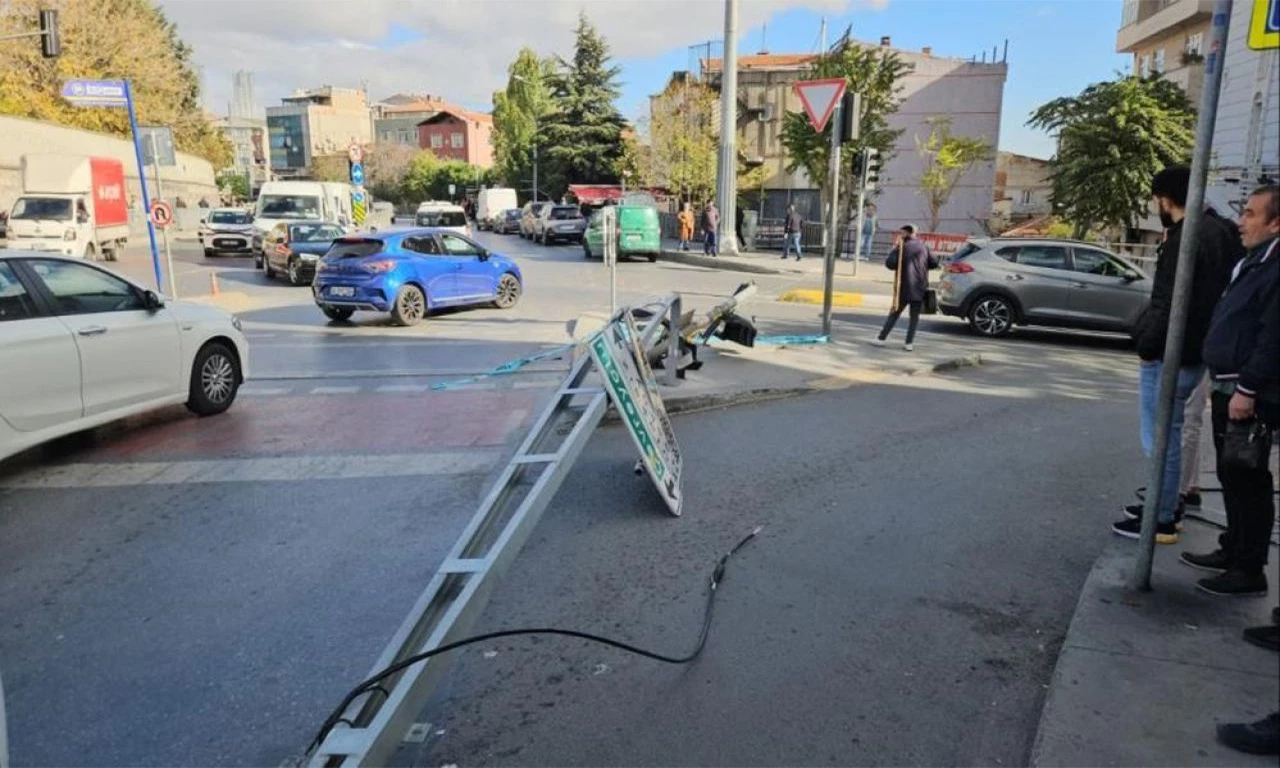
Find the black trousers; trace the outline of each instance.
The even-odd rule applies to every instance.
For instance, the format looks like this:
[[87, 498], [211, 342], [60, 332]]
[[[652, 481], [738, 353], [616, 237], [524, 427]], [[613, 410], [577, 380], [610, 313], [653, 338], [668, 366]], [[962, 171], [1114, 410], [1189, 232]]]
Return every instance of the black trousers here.
[[[1275, 517], [1273, 478], [1267, 465], [1272, 441], [1269, 436], [1264, 443], [1263, 467], [1258, 470], [1225, 467], [1219, 458], [1217, 472], [1222, 488], [1228, 521], [1228, 530], [1219, 536], [1219, 547], [1233, 560], [1237, 567], [1248, 572], [1261, 572], [1267, 562], [1271, 532]], [[1228, 417], [1228, 404], [1231, 396], [1220, 392], [1212, 392], [1212, 421], [1214, 445], [1217, 452], [1221, 453]], [[1275, 413], [1260, 413], [1262, 417], [1274, 427]]]
[[922, 309], [923, 301], [907, 302], [906, 307], [899, 306], [896, 310], [891, 311], [878, 338], [884, 341], [892, 330], [904, 309], [909, 306], [909, 324], [905, 344], [912, 344], [917, 330], [918, 322]]

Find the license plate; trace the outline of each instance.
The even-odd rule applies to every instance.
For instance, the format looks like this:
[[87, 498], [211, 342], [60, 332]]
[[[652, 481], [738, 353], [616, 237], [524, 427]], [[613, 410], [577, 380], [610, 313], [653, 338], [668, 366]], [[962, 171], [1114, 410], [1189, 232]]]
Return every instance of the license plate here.
[[235, 248], [243, 247], [243, 242], [238, 240], [222, 239], [214, 240], [214, 247]]
[[334, 286], [329, 289], [329, 295], [337, 297], [353, 297], [355, 292], [354, 287]]
[[640, 235], [633, 233], [629, 233], [625, 236], [627, 240], [640, 240]]

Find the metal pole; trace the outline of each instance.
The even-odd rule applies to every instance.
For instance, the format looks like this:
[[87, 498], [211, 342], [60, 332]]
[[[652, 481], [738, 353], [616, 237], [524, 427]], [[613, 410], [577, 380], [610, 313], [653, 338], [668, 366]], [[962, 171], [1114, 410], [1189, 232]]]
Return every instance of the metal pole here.
[[825, 240], [824, 286], [822, 324], [822, 334], [830, 338], [835, 260], [837, 248], [839, 182], [841, 125], [843, 105], [837, 101], [830, 125], [832, 133], [828, 174], [828, 182], [830, 193], [829, 233]]
[[163, 280], [154, 227], [150, 220], [150, 201], [143, 156], [132, 95], [131, 82], [125, 78], [124, 83], [126, 102], [138, 170], [144, 217], [147, 225], [157, 291], [163, 291]]
[[680, 359], [680, 322], [682, 311], [682, 301], [680, 293], [674, 293], [668, 312], [668, 331], [666, 361], [664, 375], [664, 384], [670, 387], [678, 386], [678, 371]]
[[854, 254], [853, 257], [853, 275], [857, 277], [858, 266], [862, 253], [863, 229], [865, 218], [865, 187], [860, 183], [857, 199], [857, 211]]
[[533, 149], [533, 202], [538, 202], [538, 174], [539, 150], [536, 133], [536, 125], [535, 128], [535, 143]]
[[738, 15], [738, 0], [725, 0], [725, 17], [724, 50], [722, 59], [720, 148], [718, 197], [721, 218], [718, 236], [719, 253], [735, 255], [739, 252], [736, 236], [736, 172], [737, 68], [736, 31]]
[[[174, 272], [167, 233], [167, 227], [162, 227], [161, 234], [166, 265], [169, 275], [170, 292], [169, 297], [176, 300], [178, 296], [176, 288], [176, 276]], [[152, 131], [148, 136], [152, 157], [152, 163], [156, 178], [156, 190], [158, 199], [163, 200], [163, 195], [157, 149], [155, 141], [155, 135]], [[148, 212], [148, 219], [151, 219]]]
[[1176, 386], [1180, 369], [1190, 294], [1193, 283], [1198, 234], [1203, 216], [1205, 189], [1219, 99], [1232, 0], [1217, 0], [1213, 14], [1208, 53], [1205, 59], [1205, 78], [1185, 211], [1180, 240], [1170, 316], [1162, 367], [1154, 449], [1150, 461], [1148, 488], [1144, 505], [1138, 555], [1129, 584], [1132, 589], [1147, 591], [1151, 589], [1150, 579], [1153, 561], [1158, 510], [1162, 501], [1162, 490], [1165, 472], [1165, 456], [1169, 445]]

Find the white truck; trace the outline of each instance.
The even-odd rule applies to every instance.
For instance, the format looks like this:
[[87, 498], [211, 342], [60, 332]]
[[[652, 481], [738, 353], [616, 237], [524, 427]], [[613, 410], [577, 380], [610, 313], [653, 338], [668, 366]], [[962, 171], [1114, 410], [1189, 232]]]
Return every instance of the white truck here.
[[51, 252], [91, 259], [100, 257], [113, 262], [128, 242], [129, 216], [123, 164], [114, 158], [53, 154], [28, 154], [21, 157], [22, 193], [9, 213], [6, 244], [9, 248]]
[[506, 210], [518, 208], [516, 190], [512, 188], [506, 188], [494, 187], [480, 190], [477, 196], [475, 216], [477, 228], [481, 230], [492, 230], [495, 218], [500, 215]]

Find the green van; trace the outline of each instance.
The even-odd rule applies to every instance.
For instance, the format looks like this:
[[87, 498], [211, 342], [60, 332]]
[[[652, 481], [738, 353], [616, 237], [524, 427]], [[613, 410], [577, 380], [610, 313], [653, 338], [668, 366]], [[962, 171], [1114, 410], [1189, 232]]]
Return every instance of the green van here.
[[[635, 256], [647, 257], [650, 262], [656, 261], [661, 249], [661, 234], [657, 207], [650, 205], [616, 205], [620, 234], [618, 253], [619, 260]], [[603, 232], [603, 209], [599, 209], [591, 215], [582, 241], [585, 258], [603, 258], [604, 251]]]

